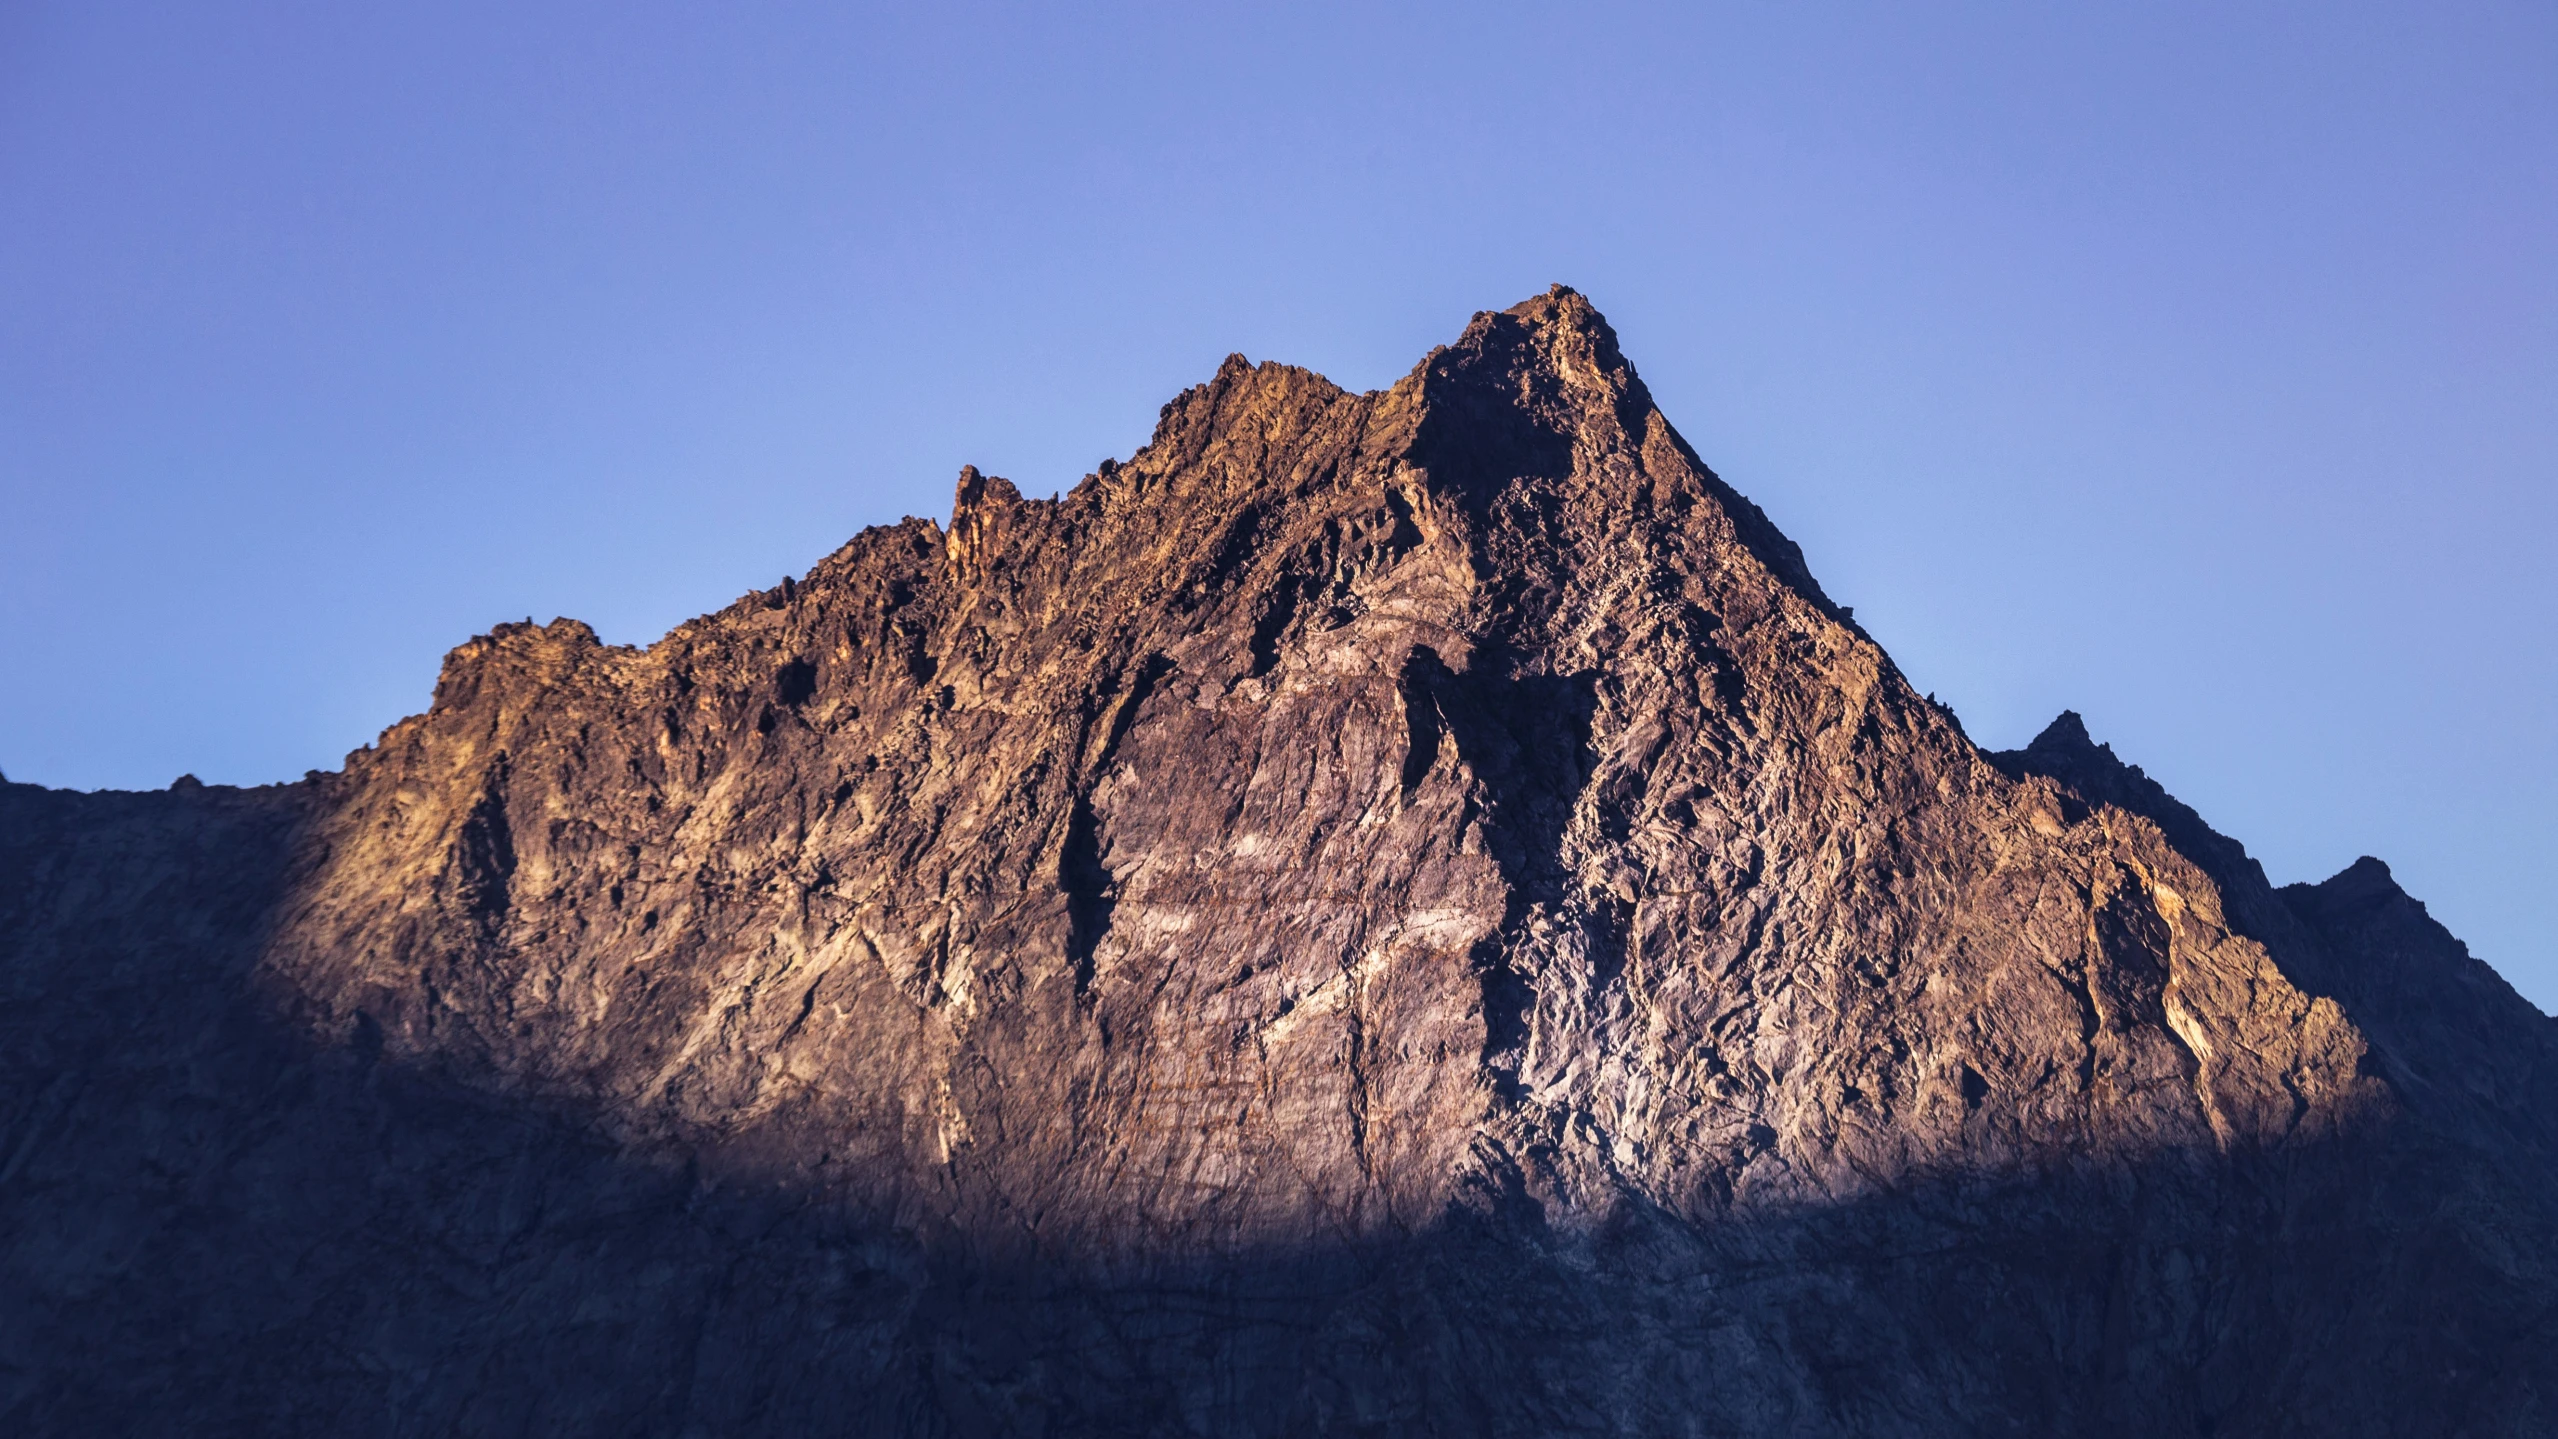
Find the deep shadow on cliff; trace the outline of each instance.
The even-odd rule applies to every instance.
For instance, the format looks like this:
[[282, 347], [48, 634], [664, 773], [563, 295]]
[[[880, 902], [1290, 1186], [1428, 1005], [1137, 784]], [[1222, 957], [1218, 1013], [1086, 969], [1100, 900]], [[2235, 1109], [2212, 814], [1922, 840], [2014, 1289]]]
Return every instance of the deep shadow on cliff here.
[[133, 885], [131, 915], [176, 885], [213, 882], [232, 902], [208, 924], [137, 920], [89, 951], [13, 957], [8, 1089], [35, 1106], [12, 1116], [6, 1411], [17, 1432], [782, 1434], [2339, 1433], [2455, 1434], [2540, 1432], [2551, 1420], [2536, 1387], [2553, 1333], [2546, 1230], [2484, 1246], [2463, 1211], [2523, 1212], [2491, 1165], [2384, 1128], [2270, 1153], [2183, 1152], [2027, 1174], [1940, 1174], [1840, 1206], [1785, 1207], [1698, 1226], [1638, 1205], [1590, 1226], [1557, 1227], [1521, 1195], [1492, 1184], [1416, 1232], [1324, 1246], [1120, 1258], [911, 1227], [790, 1185], [722, 1173], [717, 1156], [627, 1150], [597, 1136], [592, 1116], [522, 1107], [383, 1060], [367, 1041], [318, 1049], [261, 1014], [245, 964], [280, 885], [298, 798], [288, 792], [75, 796], [11, 786], [0, 797], [10, 836], [54, 841], [86, 809], [118, 810], [106, 854], [10, 855], [9, 921], [37, 903], [95, 902], [61, 881]]
[[2549, 1432], [2558, 1282], [2558, 1036], [2368, 860], [2321, 885], [2285, 887], [2066, 716], [2025, 751], [1984, 755], [1822, 593], [1796, 550], [1668, 425], [1586, 300], [1561, 288], [1471, 324], [1392, 389], [1353, 396], [1300, 369], [1234, 360], [1166, 407], [1153, 443], [1050, 502], [965, 470], [950, 523], [889, 526], [641, 651], [604, 646], [577, 623], [502, 626], [449, 656], [433, 705], [330, 774], [288, 787], [80, 795], [0, 783], [0, 1422], [40, 1434], [2528, 1434]]
[[[57, 1051], [24, 1022], [11, 1024], [11, 1092], [49, 1073], [13, 1130], [7, 1412], [18, 1432], [785, 1434], [1797, 1433], [2338, 1434], [2385, 1410], [2396, 1434], [2531, 1433], [2549, 1420], [2532, 1385], [2550, 1339], [2544, 1234], [2486, 1252], [2446, 1211], [2512, 1204], [2476, 1165], [2374, 1132], [2275, 1155], [2191, 1153], [2028, 1176], [1937, 1176], [1849, 1205], [1745, 1215], [1700, 1228], [1639, 1208], [1587, 1230], [1557, 1230], [1517, 1195], [1486, 1191], [1421, 1232], [1332, 1247], [1111, 1261], [1013, 1249], [1000, 1236], [928, 1235], [771, 1182], [737, 1181], [680, 1154], [619, 1151], [578, 1114], [530, 1112], [349, 1048], [317, 1050], [260, 1015], [241, 963], [288, 847], [286, 797], [215, 795], [230, 831], [217, 849], [136, 840], [113, 849], [119, 875], [220, 881], [237, 902], [211, 929], [119, 935], [112, 950], [60, 954], [50, 975], [16, 966], [13, 1014], [45, 1013]], [[79, 808], [181, 809], [180, 796], [75, 796], [0, 794], [12, 835], [38, 834]], [[2401, 1308], [2408, 1292], [2445, 1295], [2441, 1307]]]

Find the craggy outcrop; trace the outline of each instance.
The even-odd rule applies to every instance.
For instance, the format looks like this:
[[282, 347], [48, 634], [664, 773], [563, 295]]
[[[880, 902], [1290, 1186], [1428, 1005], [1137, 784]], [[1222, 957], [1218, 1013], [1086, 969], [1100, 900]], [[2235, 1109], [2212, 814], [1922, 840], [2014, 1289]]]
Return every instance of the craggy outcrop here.
[[869, 530], [807, 573], [632, 650], [568, 621], [501, 626], [448, 657], [431, 710], [300, 785], [123, 796], [0, 787], [1, 1416], [18, 1432], [784, 1434], [2535, 1434], [2557, 1429], [2558, 1034], [2366, 860], [2324, 885], [2274, 890], [2246, 854], [2064, 717], [2025, 751], [1983, 753], [1818, 589], [1797, 550], [1670, 428], [1587, 301], [1563, 288], [1474, 323], [1388, 391], [1236, 358], [1166, 407], [1152, 443], [1049, 502], [967, 469], [950, 519]]

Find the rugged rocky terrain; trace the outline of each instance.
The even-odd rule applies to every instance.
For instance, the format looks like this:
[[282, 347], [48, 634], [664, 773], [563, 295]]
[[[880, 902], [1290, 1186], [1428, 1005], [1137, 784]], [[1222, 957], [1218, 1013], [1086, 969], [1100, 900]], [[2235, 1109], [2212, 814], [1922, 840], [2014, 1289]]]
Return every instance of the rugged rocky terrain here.
[[1050, 502], [967, 470], [948, 527], [910, 519], [642, 650], [607, 646], [575, 621], [501, 626], [448, 657], [430, 710], [299, 785], [115, 795], [0, 787], [0, 1424], [40, 1434], [2544, 1434], [2558, 1431], [2558, 1032], [2365, 860], [2322, 885], [2273, 889], [2246, 855], [2064, 716], [2025, 751], [1982, 752], [1821, 592], [1797, 551], [1662, 418], [1590, 304], [1564, 288], [1474, 323], [1390, 390], [1352, 395], [1301, 369], [1235, 360], [1166, 407], [1153, 442]]

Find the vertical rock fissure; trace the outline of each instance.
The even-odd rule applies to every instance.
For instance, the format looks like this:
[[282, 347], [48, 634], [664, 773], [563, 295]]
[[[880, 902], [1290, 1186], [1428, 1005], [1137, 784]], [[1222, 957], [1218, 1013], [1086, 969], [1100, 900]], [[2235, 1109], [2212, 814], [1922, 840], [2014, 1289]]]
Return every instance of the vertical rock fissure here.
[[509, 768], [508, 758], [502, 751], [491, 764], [480, 791], [460, 829], [455, 842], [456, 895], [483, 939], [493, 939], [503, 927], [511, 905], [510, 889], [517, 858], [505, 797]]
[[1059, 867], [1061, 885], [1066, 892], [1068, 916], [1067, 957], [1077, 998], [1089, 995], [1098, 949], [1109, 929], [1117, 901], [1117, 887], [1104, 862], [1104, 838], [1093, 798], [1119, 745], [1154, 688], [1173, 667], [1170, 657], [1154, 652], [1137, 665], [1119, 702], [1112, 708], [1093, 756], [1071, 799]]
[[1442, 667], [1435, 652], [1423, 646], [1415, 646], [1407, 657], [1398, 684], [1407, 732], [1407, 751], [1400, 772], [1400, 795], [1409, 802], [1437, 761], [1444, 722], [1429, 684], [1432, 669]]
[[1061, 864], [1061, 879], [1066, 890], [1069, 925], [1067, 955], [1078, 998], [1090, 992], [1096, 951], [1110, 924], [1117, 897], [1101, 857], [1098, 822], [1088, 793], [1077, 793], [1072, 800]]
[[[1597, 704], [1594, 683], [1588, 675], [1504, 674], [1488, 667], [1453, 672], [1433, 649], [1415, 646], [1404, 668], [1402, 686], [1418, 749], [1422, 715], [1430, 721], [1430, 753], [1414, 780], [1426, 776], [1442, 733], [1478, 786], [1473, 798], [1486, 847], [1503, 878], [1506, 894], [1502, 923], [1474, 951], [1485, 1029], [1483, 1058], [1497, 1091], [1515, 1098], [1516, 1070], [1526, 1050], [1536, 989], [1517, 959], [1536, 916], [1581, 925], [1590, 919], [1573, 911], [1566, 838], [1572, 814], [1592, 771], [1591, 727]], [[1420, 758], [1417, 752], [1406, 760], [1408, 772]]]

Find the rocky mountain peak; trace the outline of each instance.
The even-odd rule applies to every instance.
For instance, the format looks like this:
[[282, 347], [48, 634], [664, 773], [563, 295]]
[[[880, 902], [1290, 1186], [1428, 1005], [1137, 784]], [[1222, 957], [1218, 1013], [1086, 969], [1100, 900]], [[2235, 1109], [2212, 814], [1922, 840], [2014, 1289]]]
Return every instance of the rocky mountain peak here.
[[1585, 297], [1564, 287], [1474, 320], [1389, 389], [1355, 395], [1306, 370], [1235, 357], [1165, 406], [1150, 443], [1050, 501], [963, 468], [949, 522], [890, 525], [641, 649], [605, 646], [576, 621], [501, 625], [448, 656], [432, 708], [306, 784], [112, 797], [0, 789], [0, 1079], [15, 1320], [0, 1330], [0, 1413], [53, 1430], [751, 1432], [1068, 1433], [2529, 1433], [2547, 1428], [2558, 1068], [2550, 1027], [2367, 861], [2323, 885], [2273, 889], [2243, 851], [2065, 713], [2023, 751], [1982, 752], [1819, 590], [1796, 548], [1680, 438]]

